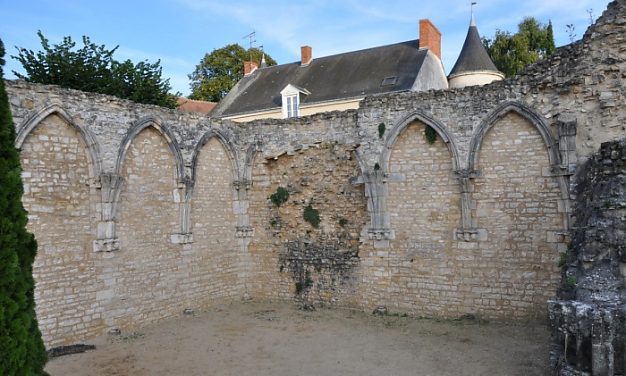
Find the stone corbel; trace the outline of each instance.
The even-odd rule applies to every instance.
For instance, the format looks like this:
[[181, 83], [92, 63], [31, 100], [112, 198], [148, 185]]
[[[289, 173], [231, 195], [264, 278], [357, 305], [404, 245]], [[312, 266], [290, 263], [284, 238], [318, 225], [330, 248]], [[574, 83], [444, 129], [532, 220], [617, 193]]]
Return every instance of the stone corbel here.
[[97, 224], [96, 231], [96, 240], [93, 241], [94, 252], [110, 252], [119, 250], [119, 240], [116, 235], [115, 211], [120, 191], [121, 185], [124, 179], [120, 175], [113, 173], [103, 173], [98, 177], [96, 186], [101, 195], [101, 201], [98, 207], [100, 215], [100, 219]]

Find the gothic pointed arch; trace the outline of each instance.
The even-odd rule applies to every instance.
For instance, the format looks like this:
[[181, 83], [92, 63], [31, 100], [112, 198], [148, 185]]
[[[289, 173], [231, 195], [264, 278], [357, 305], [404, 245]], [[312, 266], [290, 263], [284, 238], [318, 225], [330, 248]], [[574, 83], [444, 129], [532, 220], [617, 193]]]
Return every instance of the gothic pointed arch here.
[[115, 169], [118, 174], [121, 174], [127, 152], [132, 142], [140, 132], [149, 127], [154, 128], [165, 140], [175, 159], [177, 181], [184, 181], [184, 164], [181, 150], [171, 130], [163, 124], [159, 117], [149, 116], [137, 120], [130, 128], [121, 143], [118, 152]]
[[191, 166], [191, 178], [192, 182], [196, 181], [198, 157], [203, 146], [209, 142], [212, 138], [216, 138], [221, 144], [223, 146], [230, 161], [232, 170], [235, 176], [239, 176], [240, 168], [239, 170], [238, 153], [232, 138], [220, 129], [212, 128], [205, 132], [198, 142], [193, 150]]
[[391, 153], [396, 142], [401, 133], [414, 121], [419, 121], [426, 125], [431, 127], [442, 139], [446, 145], [452, 158], [453, 171], [457, 171], [460, 165], [458, 149], [453, 137], [443, 124], [430, 116], [419, 110], [416, 110], [405, 116], [396, 123], [391, 130], [385, 140], [383, 151], [380, 158], [380, 165], [384, 170], [382, 171], [388, 171]]
[[102, 161], [100, 155], [99, 145], [95, 136], [90, 129], [80, 124], [76, 123], [68, 112], [58, 104], [52, 104], [40, 110], [26, 120], [19, 128], [15, 141], [15, 147], [20, 149], [26, 139], [44, 120], [50, 116], [57, 116], [63, 120], [68, 125], [76, 130], [84, 143], [89, 159], [89, 171], [93, 179], [98, 177], [102, 171]]
[[541, 136], [548, 150], [550, 163], [552, 166], [560, 164], [560, 157], [556, 141], [552, 135], [544, 118], [529, 107], [521, 103], [509, 101], [501, 104], [485, 117], [474, 133], [470, 142], [468, 166], [470, 171], [474, 170], [478, 164], [479, 152], [483, 141], [486, 135], [493, 126], [502, 118], [511, 112], [516, 113], [531, 123], [537, 130]]

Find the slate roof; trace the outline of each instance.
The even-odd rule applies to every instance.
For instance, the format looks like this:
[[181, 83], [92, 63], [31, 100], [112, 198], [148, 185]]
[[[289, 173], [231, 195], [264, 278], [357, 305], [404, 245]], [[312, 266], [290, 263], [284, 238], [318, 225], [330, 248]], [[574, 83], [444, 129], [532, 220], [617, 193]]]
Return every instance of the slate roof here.
[[[313, 59], [310, 64], [303, 66], [298, 62], [262, 68], [243, 78], [218, 105], [213, 112], [213, 116], [228, 116], [281, 108], [281, 91], [289, 84], [306, 89], [311, 94], [301, 96], [301, 105], [334, 100], [354, 98], [375, 94], [410, 90], [414, 83], [427, 54], [427, 49], [419, 49], [419, 39], [405, 42]], [[388, 84], [383, 85], [385, 78]]]
[[459, 57], [456, 62], [449, 75], [451, 77], [458, 74], [481, 71], [488, 71], [499, 72], [489, 56], [482, 42], [477, 28], [472, 20], [466, 38]]

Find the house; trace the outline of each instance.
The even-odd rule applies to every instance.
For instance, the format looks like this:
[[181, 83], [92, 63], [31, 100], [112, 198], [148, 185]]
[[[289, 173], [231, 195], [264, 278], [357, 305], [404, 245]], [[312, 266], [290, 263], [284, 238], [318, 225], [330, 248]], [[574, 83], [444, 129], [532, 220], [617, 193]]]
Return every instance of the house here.
[[441, 32], [428, 20], [419, 20], [420, 39], [313, 59], [312, 49], [309, 45], [301, 47], [301, 60], [297, 62], [267, 67], [262, 63], [260, 68], [253, 62], [245, 62], [244, 67], [245, 75], [213, 110], [211, 116], [241, 122], [264, 118], [284, 118], [304, 116], [327, 111], [357, 109], [360, 101], [366, 96], [407, 91], [424, 91], [432, 89], [444, 89], [449, 86], [441, 60]]
[[179, 97], [177, 100], [177, 109], [184, 112], [194, 112], [198, 113], [207, 114], [211, 112], [216, 105], [215, 102], [202, 101], [198, 100], [194, 100], [183, 97]]

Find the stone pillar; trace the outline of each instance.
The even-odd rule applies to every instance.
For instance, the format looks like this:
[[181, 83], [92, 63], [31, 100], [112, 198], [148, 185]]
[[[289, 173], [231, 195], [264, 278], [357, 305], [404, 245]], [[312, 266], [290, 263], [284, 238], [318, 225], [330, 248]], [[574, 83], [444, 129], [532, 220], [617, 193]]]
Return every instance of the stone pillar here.
[[572, 115], [563, 114], [559, 116], [557, 120], [559, 141], [558, 139], [559, 147], [559, 151], [561, 159], [561, 169], [571, 175], [575, 171], [577, 162], [576, 149], [577, 119]]
[[455, 173], [459, 181], [461, 194], [461, 228], [455, 229], [453, 236], [454, 240], [469, 242], [483, 241], [487, 240], [487, 230], [483, 229], [477, 228], [475, 222], [472, 218], [472, 210], [475, 209], [475, 204], [472, 199], [473, 187], [473, 180], [480, 174], [476, 171], [464, 170], [458, 170]]
[[123, 179], [120, 175], [113, 173], [102, 173], [97, 179], [96, 189], [100, 191], [101, 200], [96, 210], [99, 214], [99, 220], [97, 224], [96, 235], [96, 239], [93, 244], [95, 252], [109, 252], [119, 250], [119, 240], [116, 235], [115, 214]]
[[193, 235], [191, 229], [191, 199], [193, 191], [193, 182], [188, 177], [178, 181], [177, 188], [173, 191], [174, 201], [179, 205], [180, 225], [180, 229], [178, 233], [171, 234], [170, 238], [172, 243], [177, 244], [188, 244], [193, 242]]
[[248, 300], [251, 298], [248, 292], [247, 283], [250, 276], [250, 266], [252, 262], [248, 249], [250, 243], [254, 234], [254, 228], [250, 224], [250, 220], [248, 212], [249, 203], [248, 198], [252, 184], [251, 180], [243, 179], [233, 181], [233, 186], [235, 190], [235, 199], [233, 203], [233, 209], [238, 218], [238, 224], [235, 230], [235, 236], [237, 239], [240, 247], [241, 273], [244, 283], [244, 290], [242, 300]]
[[368, 197], [368, 211], [370, 212], [371, 224], [367, 232], [369, 239], [373, 240], [375, 248], [387, 248], [389, 244], [389, 240], [393, 240], [395, 237], [394, 231], [390, 228], [390, 221], [386, 206], [386, 199], [388, 192], [387, 180], [388, 175], [379, 170], [375, 169], [372, 171], [366, 172], [358, 179], [356, 183], [364, 183], [366, 196]]

